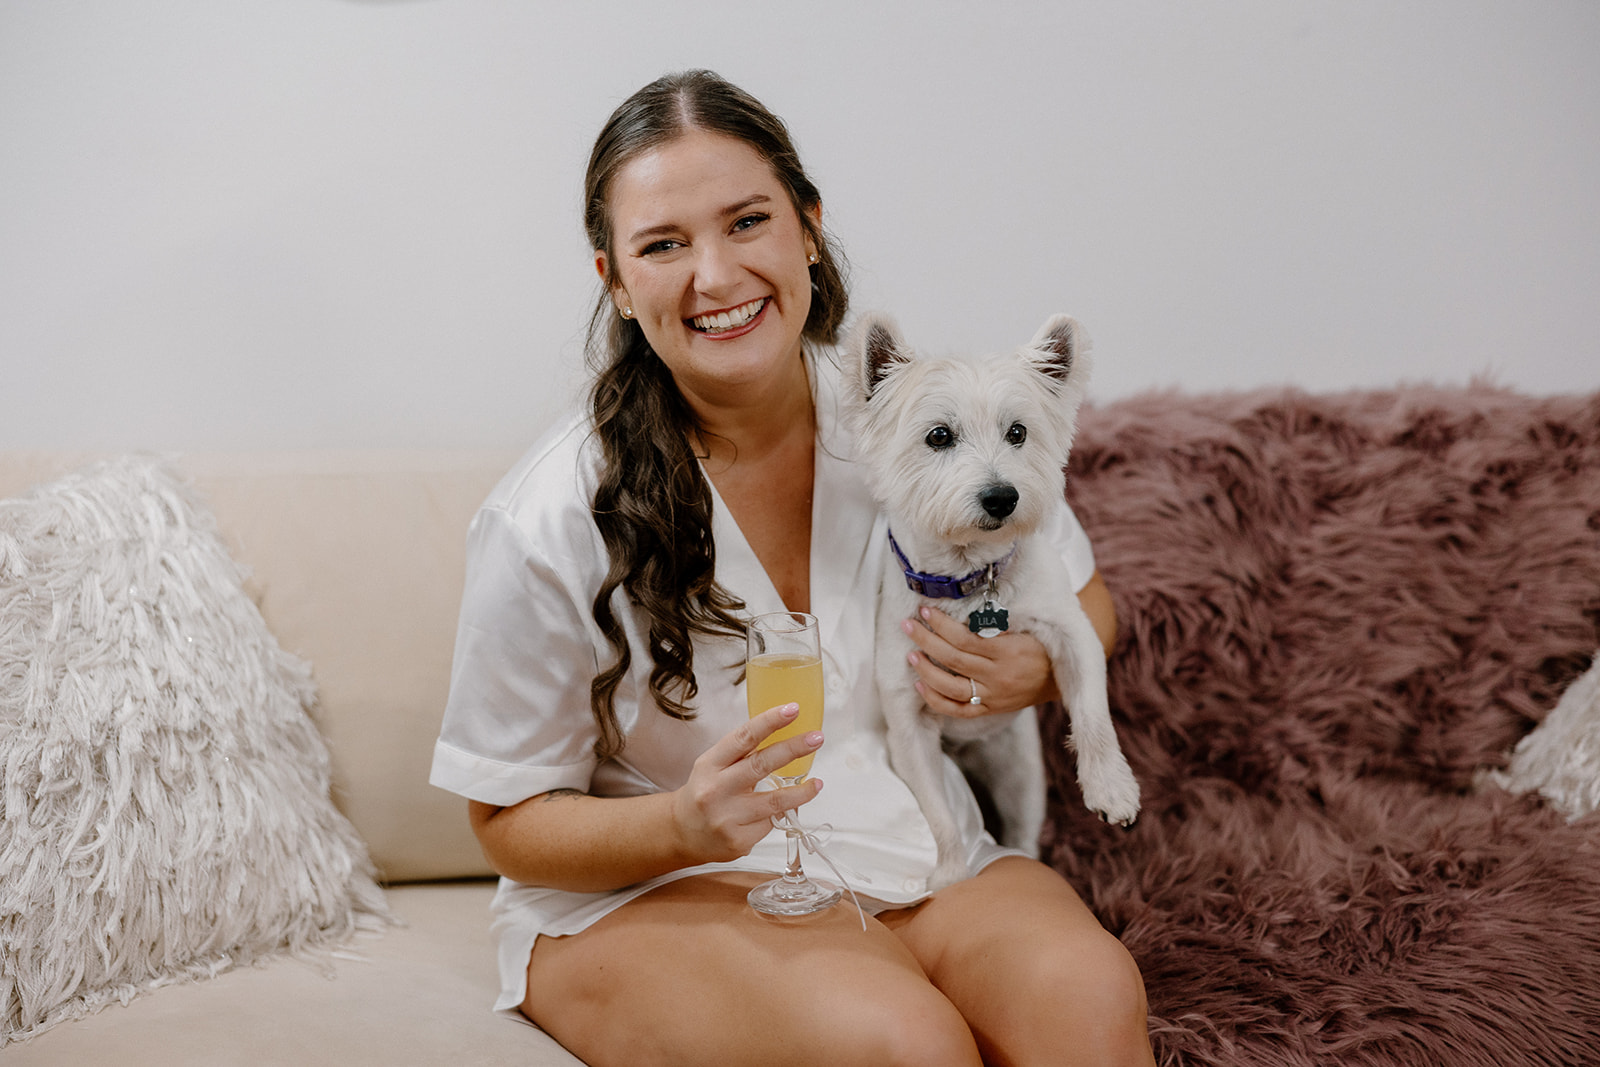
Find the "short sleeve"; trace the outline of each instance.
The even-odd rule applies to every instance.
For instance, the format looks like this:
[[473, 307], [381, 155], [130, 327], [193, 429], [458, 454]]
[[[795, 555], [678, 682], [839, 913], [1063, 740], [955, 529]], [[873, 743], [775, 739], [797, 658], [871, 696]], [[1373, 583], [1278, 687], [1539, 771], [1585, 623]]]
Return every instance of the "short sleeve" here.
[[468, 534], [465, 581], [447, 705], [430, 773], [431, 784], [485, 803], [506, 806], [559, 787], [587, 790], [597, 762], [593, 747], [599, 733], [589, 709], [590, 682], [599, 669], [585, 618], [569, 588], [504, 509], [487, 505], [476, 514]]
[[1048, 540], [1055, 545], [1066, 566], [1075, 591], [1081, 591], [1093, 577], [1096, 570], [1096, 564], [1090, 539], [1069, 505], [1063, 500], [1056, 511], [1048, 518], [1043, 532]]

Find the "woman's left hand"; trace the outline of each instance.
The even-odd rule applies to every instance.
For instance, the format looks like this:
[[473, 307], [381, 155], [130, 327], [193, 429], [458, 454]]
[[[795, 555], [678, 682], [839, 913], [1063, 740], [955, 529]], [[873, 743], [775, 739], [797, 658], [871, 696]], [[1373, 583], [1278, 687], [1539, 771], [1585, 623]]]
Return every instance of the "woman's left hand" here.
[[[916, 688], [929, 708], [936, 713], [957, 718], [971, 718], [1014, 712], [1058, 697], [1050, 660], [1042, 644], [1030, 634], [1013, 630], [990, 638], [981, 637], [942, 611], [923, 606], [918, 619], [906, 619], [901, 626], [917, 647], [907, 656], [918, 676]], [[975, 688], [979, 703], [971, 703]]]

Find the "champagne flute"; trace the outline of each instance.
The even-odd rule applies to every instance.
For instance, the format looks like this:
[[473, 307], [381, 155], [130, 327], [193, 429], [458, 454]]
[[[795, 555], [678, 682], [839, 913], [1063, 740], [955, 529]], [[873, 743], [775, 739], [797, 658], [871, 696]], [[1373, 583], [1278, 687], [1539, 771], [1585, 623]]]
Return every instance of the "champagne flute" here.
[[[798, 703], [800, 710], [794, 721], [774, 732], [760, 744], [762, 748], [784, 739], [821, 728], [823, 713], [823, 679], [818, 622], [814, 616], [798, 612], [780, 612], [756, 616], [748, 626], [746, 678], [748, 710], [752, 718], [771, 708], [786, 703]], [[781, 823], [776, 815], [772, 821], [787, 832], [787, 867], [782, 877], [755, 887], [748, 895], [749, 904], [760, 913], [781, 916], [800, 916], [826, 909], [839, 901], [842, 891], [835, 886], [810, 880], [801, 868], [801, 831], [790, 811]], [[772, 775], [783, 787], [802, 783], [810, 771], [815, 753], [809, 752], [778, 769]]]

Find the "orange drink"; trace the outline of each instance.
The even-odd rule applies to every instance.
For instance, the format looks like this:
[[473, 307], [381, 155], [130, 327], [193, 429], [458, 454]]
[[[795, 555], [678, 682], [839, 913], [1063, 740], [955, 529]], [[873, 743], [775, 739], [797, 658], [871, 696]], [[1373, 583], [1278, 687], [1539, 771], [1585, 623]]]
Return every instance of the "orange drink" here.
[[[820, 657], [802, 653], [777, 652], [758, 654], [747, 661], [747, 699], [751, 718], [773, 707], [788, 703], [798, 703], [800, 710], [798, 716], [790, 723], [776, 731], [761, 743], [761, 749], [779, 741], [821, 728], [823, 717], [823, 675]], [[775, 773], [784, 778], [804, 778], [811, 769], [814, 753], [807, 753], [778, 769]]]

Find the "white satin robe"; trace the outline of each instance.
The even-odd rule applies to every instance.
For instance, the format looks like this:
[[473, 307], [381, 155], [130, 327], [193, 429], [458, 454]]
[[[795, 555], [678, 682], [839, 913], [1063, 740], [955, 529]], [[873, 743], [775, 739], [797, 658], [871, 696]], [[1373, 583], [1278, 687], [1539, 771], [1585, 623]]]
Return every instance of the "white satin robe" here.
[[[599, 458], [586, 415], [574, 418], [533, 447], [492, 492], [470, 525], [466, 575], [449, 698], [429, 777], [432, 784], [488, 804], [507, 806], [552, 789], [572, 788], [597, 796], [629, 796], [681, 787], [698, 755], [747, 718], [744, 687], [733, 683], [745, 652], [742, 639], [697, 639], [693, 658], [699, 687], [695, 720], [679, 722], [645, 703], [651, 666], [637, 617], [620, 592], [614, 600], [634, 649], [632, 666], [616, 692], [616, 709], [627, 744], [619, 756], [597, 763], [592, 749], [598, 733], [589, 708], [589, 681], [613, 657], [589, 610], [607, 568], [604, 546], [589, 514]], [[922, 900], [936, 856], [933, 839], [916, 801], [889, 765], [883, 722], [873, 683], [876, 588], [888, 548], [884, 521], [856, 471], [838, 421], [835, 371], [824, 361], [815, 375], [819, 432], [815, 461], [811, 559], [811, 607], [821, 624], [825, 678], [825, 740], [811, 771], [827, 787], [798, 814], [803, 825], [828, 827], [823, 846], [871, 911]], [[502, 880], [492, 906], [503, 990], [495, 1008], [512, 1012], [524, 999], [526, 966], [536, 937], [574, 934], [635, 897], [674, 879], [718, 868], [778, 873], [785, 863], [785, 835], [775, 830], [741, 861], [688, 868], [620, 890], [580, 894]], [[773, 585], [719, 498], [713, 496], [717, 580], [754, 614], [785, 609]], [[947, 762], [946, 787], [965, 834], [973, 870], [1009, 853], [983, 832], [979, 810], [957, 767]], [[1064, 503], [1052, 531], [1079, 589], [1093, 576], [1094, 560], [1087, 537]], [[824, 864], [808, 855], [807, 872], [828, 877]]]

